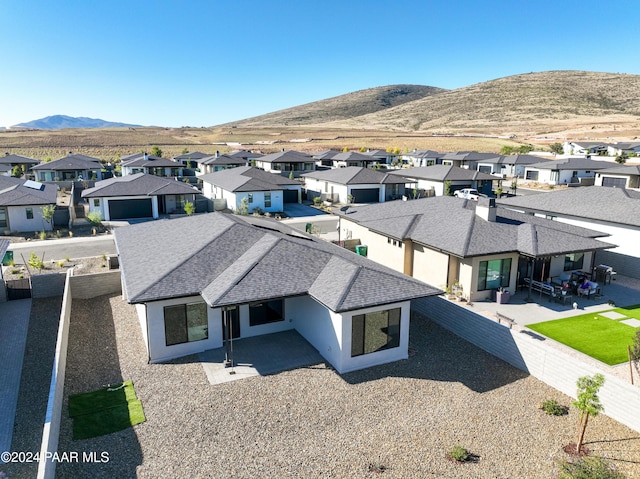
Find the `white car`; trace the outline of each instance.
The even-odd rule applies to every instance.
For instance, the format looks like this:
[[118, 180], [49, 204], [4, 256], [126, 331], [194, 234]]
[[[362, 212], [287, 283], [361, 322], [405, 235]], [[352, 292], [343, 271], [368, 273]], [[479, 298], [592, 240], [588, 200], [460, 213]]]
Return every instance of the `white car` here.
[[479, 192], [475, 189], [467, 188], [459, 190], [458, 190], [454, 192], [454, 196], [460, 198], [478, 201], [479, 196]]

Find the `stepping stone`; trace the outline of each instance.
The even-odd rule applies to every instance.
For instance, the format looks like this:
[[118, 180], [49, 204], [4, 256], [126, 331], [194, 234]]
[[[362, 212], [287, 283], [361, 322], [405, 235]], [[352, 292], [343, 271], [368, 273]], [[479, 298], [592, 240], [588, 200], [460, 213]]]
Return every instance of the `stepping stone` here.
[[606, 317], [610, 319], [617, 320], [626, 318], [626, 316], [617, 312], [613, 311], [608, 311], [610, 312], [598, 313], [602, 316]]
[[640, 326], [640, 320], [632, 318], [627, 320], [619, 321], [622, 323], [631, 326], [635, 328], [639, 328]]

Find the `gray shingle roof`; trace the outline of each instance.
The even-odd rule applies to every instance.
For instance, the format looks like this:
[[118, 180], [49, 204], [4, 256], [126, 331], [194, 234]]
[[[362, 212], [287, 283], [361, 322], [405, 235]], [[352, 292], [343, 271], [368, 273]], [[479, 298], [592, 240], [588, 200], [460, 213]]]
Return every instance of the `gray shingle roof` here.
[[196, 151], [194, 152], [189, 152], [184, 154], [178, 155], [173, 157], [173, 159], [177, 161], [188, 160], [197, 160], [212, 156], [209, 154], [204, 153]]
[[238, 159], [239, 158], [247, 161], [250, 159], [255, 159], [263, 157], [263, 155], [259, 153], [248, 151], [250, 150], [236, 150], [232, 152], [227, 154], [229, 157]]
[[538, 157], [538, 156], [522, 154], [515, 154], [517, 155], [512, 155], [495, 157], [483, 160], [479, 160], [483, 163], [495, 164], [514, 165], [527, 165], [553, 161], [552, 159]]
[[393, 171], [389, 174], [400, 175], [407, 178], [440, 181], [467, 181], [484, 180], [491, 181], [499, 179], [489, 174], [473, 170], [458, 167], [450, 165], [432, 165], [434, 166], [407, 168]]
[[313, 162], [314, 158], [307, 154], [293, 150], [287, 150], [278, 152], [263, 156], [258, 159], [262, 162], [275, 163], [302, 163]]
[[33, 170], [49, 170], [53, 171], [74, 170], [92, 170], [101, 169], [100, 159], [90, 157], [83, 155], [74, 154], [74, 155], [67, 156], [47, 163], [41, 163], [31, 168]]
[[407, 182], [406, 178], [399, 177], [385, 172], [380, 172], [369, 168], [359, 167], [346, 167], [320, 171], [316, 171], [302, 174], [301, 176], [327, 181], [338, 184], [346, 185], [363, 184], [403, 184]]
[[82, 192], [82, 197], [90, 198], [103, 197], [132, 196], [148, 196], [169, 195], [190, 194], [199, 193], [196, 189], [182, 182], [171, 179], [164, 178], [142, 173], [132, 174], [121, 177], [114, 177], [109, 179], [96, 182], [95, 186], [87, 189]]
[[525, 196], [518, 196], [496, 200], [498, 203], [508, 208], [520, 208], [531, 211], [537, 211], [557, 215], [571, 216], [600, 221], [607, 223], [616, 223], [640, 227], [640, 218], [637, 213], [640, 209], [640, 191], [594, 186], [588, 187], [578, 187]]
[[[127, 300], [136, 303], [201, 294], [210, 306], [215, 307], [296, 295], [308, 294], [322, 304], [334, 311], [339, 312], [407, 300], [440, 293], [437, 289], [329, 243], [317, 239], [272, 220], [215, 213], [130, 226], [116, 230], [115, 237]], [[189, 235], [189, 242], [182, 241], [186, 231]]]
[[247, 161], [241, 158], [233, 157], [229, 155], [220, 155], [218, 156], [210, 156], [200, 159], [199, 162], [204, 165], [228, 165], [247, 166]]
[[635, 176], [640, 175], [640, 165], [617, 165], [619, 166], [614, 166], [610, 168], [599, 170], [598, 173], [603, 174], [613, 174], [631, 176]]
[[219, 187], [231, 192], [272, 191], [284, 189], [285, 185], [301, 186], [301, 183], [276, 174], [270, 173], [263, 170], [247, 166], [243, 166], [207, 174], [200, 177], [203, 181]]
[[127, 159], [122, 161], [122, 166], [131, 167], [145, 167], [149, 168], [158, 167], [182, 168], [183, 164], [175, 161], [151, 155], [148, 155], [146, 160], [143, 153], [133, 155], [130, 155]]
[[38, 160], [18, 155], [12, 154], [8, 154], [0, 157], [0, 164], [21, 164], [32, 165], [36, 165], [40, 162]]
[[20, 206], [56, 204], [57, 190], [57, 186], [50, 184], [41, 184], [43, 189], [36, 189], [25, 186], [26, 180], [0, 175], [0, 206]]
[[552, 170], [599, 170], [609, 168], [613, 165], [611, 162], [603, 161], [598, 161], [585, 158], [569, 158], [565, 159], [548, 161], [544, 161], [528, 165], [529, 168]]
[[[540, 218], [528, 223], [529, 216], [511, 211], [502, 216], [502, 210], [498, 208], [497, 221], [493, 222], [484, 220], [475, 214], [476, 202], [463, 200], [451, 197], [435, 197], [409, 201], [396, 201], [373, 205], [351, 207], [344, 213], [337, 213], [373, 231], [401, 240], [409, 239], [417, 243], [461, 257], [467, 257], [512, 252], [533, 256], [560, 254], [570, 251], [585, 251], [613, 246], [592, 238], [603, 234]], [[539, 233], [534, 236], [532, 231]]]
[[316, 153], [313, 154], [312, 157], [318, 160], [329, 159], [333, 159], [335, 155], [339, 154], [340, 152], [341, 151], [334, 150], [328, 149], [330, 150], [326, 150]]

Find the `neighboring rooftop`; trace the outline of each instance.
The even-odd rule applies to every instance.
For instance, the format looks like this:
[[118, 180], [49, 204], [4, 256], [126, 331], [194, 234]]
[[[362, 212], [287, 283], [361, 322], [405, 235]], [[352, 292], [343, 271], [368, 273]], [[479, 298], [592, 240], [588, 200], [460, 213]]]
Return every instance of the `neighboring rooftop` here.
[[49, 170], [53, 171], [74, 170], [92, 170], [101, 169], [101, 164], [99, 159], [79, 154], [69, 154], [71, 155], [59, 159], [44, 163], [41, 163], [32, 167], [31, 170]]
[[293, 150], [284, 150], [282, 151], [263, 156], [258, 159], [262, 162], [274, 163], [300, 163], [313, 162], [314, 158], [308, 154], [301, 152]]
[[189, 152], [179, 155], [173, 157], [174, 161], [193, 160], [199, 160], [203, 158], [209, 157], [212, 155], [196, 151], [194, 152]]
[[182, 163], [156, 156], [145, 153], [137, 153], [122, 158], [121, 161], [122, 166], [131, 167], [164, 167], [179, 168], [183, 167]]
[[368, 168], [351, 166], [353, 167], [338, 168], [327, 170], [305, 173], [301, 176], [345, 185], [364, 184], [403, 184], [407, 182], [407, 179], [396, 175], [392, 175], [386, 172], [381, 172]]
[[182, 182], [153, 175], [141, 173], [137, 173], [132, 175], [126, 175], [122, 177], [115, 177], [96, 182], [94, 187], [86, 189], [82, 192], [82, 197], [90, 198], [97, 197], [138, 196], [174, 195], [198, 193], [198, 190]]
[[14, 154], [9, 154], [7, 151], [4, 156], [0, 156], [0, 165], [22, 164], [29, 165], [36, 165], [40, 162], [38, 160]]
[[573, 157], [564, 159], [548, 161], [542, 160], [540, 162], [528, 165], [529, 167], [537, 169], [558, 170], [600, 170], [612, 167], [612, 163], [607, 161], [599, 161], [585, 158]]
[[402, 176], [407, 178], [440, 181], [472, 181], [481, 180], [492, 181], [498, 179], [494, 176], [486, 173], [450, 165], [432, 165], [434, 166], [407, 168], [393, 171], [390, 174]]
[[220, 187], [228, 191], [237, 192], [266, 191], [282, 190], [285, 185], [301, 186], [300, 182], [256, 168], [248, 166], [237, 167], [203, 175], [200, 177], [203, 181]]
[[574, 227], [550, 220], [536, 219], [528, 222], [530, 216], [509, 211], [504, 214], [499, 207], [496, 212], [496, 221], [487, 221], [476, 214], [477, 202], [445, 196], [406, 201], [397, 201], [371, 205], [350, 207], [346, 212], [336, 212], [342, 216], [378, 233], [400, 240], [410, 239], [415, 242], [460, 257], [467, 257], [512, 252], [534, 257], [563, 254], [570, 252], [609, 248], [614, 246], [594, 239], [604, 234], [585, 229], [578, 230]]
[[[125, 294], [128, 302], [137, 303], [172, 298], [200, 295], [211, 307], [215, 307], [306, 294], [333, 311], [340, 312], [408, 300], [438, 294], [439, 290], [330, 243], [318, 239], [275, 221], [256, 217], [213, 213], [137, 225], [115, 230], [115, 240], [120, 259]], [[189, 231], [189, 242], [182, 241], [185, 231]], [[174, 248], [180, 242], [181, 248]]]
[[57, 185], [40, 183], [32, 181], [0, 175], [0, 206], [44, 205], [56, 204], [57, 192]]
[[496, 202], [508, 208], [520, 209], [558, 215], [571, 216], [609, 223], [616, 223], [633, 226], [640, 227], [640, 217], [638, 213], [640, 209], [640, 191], [596, 186], [570, 188], [565, 190], [555, 190], [551, 192], [500, 199]]

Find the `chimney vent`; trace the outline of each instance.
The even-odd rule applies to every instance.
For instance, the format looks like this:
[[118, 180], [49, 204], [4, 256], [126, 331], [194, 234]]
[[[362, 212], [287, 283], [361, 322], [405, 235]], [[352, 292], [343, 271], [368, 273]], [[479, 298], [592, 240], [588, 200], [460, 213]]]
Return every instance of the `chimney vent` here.
[[149, 160], [149, 156], [147, 152], [144, 152], [144, 153], [143, 157], [145, 161], [148, 161]]
[[476, 205], [476, 214], [481, 218], [487, 221], [496, 222], [496, 209], [495, 198], [490, 198], [480, 197]]

